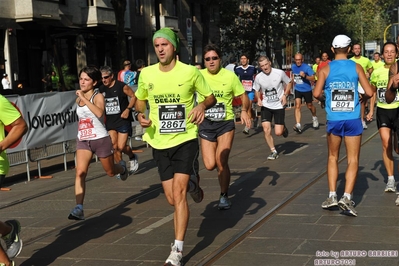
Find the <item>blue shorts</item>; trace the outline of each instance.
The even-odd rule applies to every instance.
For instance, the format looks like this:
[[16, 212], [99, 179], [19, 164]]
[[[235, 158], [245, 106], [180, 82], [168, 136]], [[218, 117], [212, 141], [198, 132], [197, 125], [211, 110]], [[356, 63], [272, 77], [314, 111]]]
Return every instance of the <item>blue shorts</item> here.
[[349, 136], [358, 136], [362, 134], [363, 132], [363, 128], [361, 120], [361, 118], [357, 118], [359, 119], [346, 120], [338, 121], [327, 121], [327, 133], [342, 137]]
[[246, 91], [246, 95], [247, 94], [250, 101], [254, 101], [255, 97], [255, 93], [253, 89], [252, 91]]

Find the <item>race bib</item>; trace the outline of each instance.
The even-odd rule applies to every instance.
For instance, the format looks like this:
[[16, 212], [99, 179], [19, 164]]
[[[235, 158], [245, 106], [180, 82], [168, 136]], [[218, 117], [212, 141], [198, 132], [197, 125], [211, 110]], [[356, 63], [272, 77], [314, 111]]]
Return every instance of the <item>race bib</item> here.
[[90, 118], [84, 118], [86, 119], [81, 119], [79, 120], [78, 129], [78, 138], [80, 141], [85, 140], [91, 139], [96, 137], [96, 131], [94, 127], [93, 120]]
[[301, 78], [300, 74], [294, 74], [294, 82], [297, 84], [303, 84], [304, 83], [302, 77]]
[[118, 97], [114, 97], [112, 98], [106, 98], [105, 101], [105, 111], [106, 115], [112, 115], [121, 113], [121, 110]]
[[186, 122], [185, 105], [181, 104], [176, 105], [158, 105], [159, 121], [159, 134], [168, 134], [181, 133], [186, 132]]
[[253, 87], [253, 81], [251, 80], [242, 80], [242, 84], [246, 92], [247, 91], [252, 91]]
[[334, 112], [353, 112], [354, 110], [354, 91], [352, 90], [332, 90], [331, 93], [331, 110]]
[[[377, 91], [378, 101], [381, 103], [386, 103], [385, 95], [386, 91], [386, 88], [379, 88]], [[395, 98], [394, 101], [395, 102], [399, 101], [399, 94], [397, 93]]]
[[273, 89], [269, 91], [265, 91], [265, 96], [267, 104], [268, 103], [278, 102], [279, 100], [276, 89], [274, 87]]
[[205, 118], [206, 118], [212, 121], [222, 121], [225, 119], [226, 115], [226, 110], [225, 103], [221, 102], [214, 105], [212, 108], [205, 110]]

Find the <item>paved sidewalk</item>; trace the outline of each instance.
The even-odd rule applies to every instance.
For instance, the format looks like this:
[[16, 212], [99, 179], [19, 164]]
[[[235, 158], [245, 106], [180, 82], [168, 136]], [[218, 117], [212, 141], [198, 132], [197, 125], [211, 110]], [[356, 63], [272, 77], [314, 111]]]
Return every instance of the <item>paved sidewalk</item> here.
[[[205, 200], [198, 204], [189, 199], [191, 216], [185, 242], [184, 257], [185, 265], [201, 265], [201, 261], [247, 227], [293, 195], [318, 176], [322, 177], [302, 193], [283, 207], [264, 224], [213, 265], [315, 265], [315, 259], [332, 258], [325, 252], [352, 250], [366, 251], [381, 250], [394, 250], [395, 258], [376, 258], [355, 256], [363, 253], [350, 254], [346, 259], [356, 260], [356, 265], [399, 265], [397, 254], [399, 247], [399, 209], [394, 203], [396, 197], [395, 193], [384, 193], [386, 174], [382, 165], [380, 141], [374, 121], [364, 133], [363, 141], [368, 140], [361, 150], [360, 171], [354, 197], [357, 204], [358, 217], [347, 217], [338, 210], [331, 211], [323, 210], [320, 206], [328, 194], [327, 179], [325, 175], [327, 155], [325, 132], [325, 115], [317, 105], [321, 127], [318, 131], [311, 128], [311, 118], [308, 110], [303, 109], [302, 119], [306, 121], [305, 130], [301, 135], [293, 132], [293, 108], [286, 111], [287, 128], [291, 131], [288, 138], [275, 138], [275, 143], [281, 157], [273, 162], [266, 159], [269, 154], [261, 131], [251, 131], [249, 136], [242, 134], [243, 125], [237, 125], [235, 139], [230, 158], [232, 177], [230, 195], [233, 205], [229, 211], [219, 211], [217, 207], [219, 188], [216, 173], [207, 171], [200, 165], [201, 185], [205, 192]], [[162, 191], [156, 168], [151, 156], [151, 150], [144, 147], [143, 153], [139, 154], [140, 167], [138, 173], [129, 177], [126, 182], [106, 177], [100, 163], [90, 165], [85, 204], [85, 221], [77, 222], [66, 219], [74, 204], [74, 170], [63, 172], [63, 166], [46, 168], [42, 171], [44, 175], [52, 175], [53, 179], [37, 179], [30, 182], [19, 182], [11, 184], [9, 192], [1, 192], [0, 215], [2, 220], [15, 218], [21, 221], [25, 247], [16, 261], [20, 265], [162, 265], [170, 250], [170, 244], [173, 240], [173, 208], [167, 204]], [[342, 181], [346, 165], [345, 159], [340, 165], [340, 182], [338, 193], [342, 195], [343, 185]], [[133, 142], [136, 147], [143, 144], [139, 142]], [[343, 145], [341, 153], [346, 153]]]

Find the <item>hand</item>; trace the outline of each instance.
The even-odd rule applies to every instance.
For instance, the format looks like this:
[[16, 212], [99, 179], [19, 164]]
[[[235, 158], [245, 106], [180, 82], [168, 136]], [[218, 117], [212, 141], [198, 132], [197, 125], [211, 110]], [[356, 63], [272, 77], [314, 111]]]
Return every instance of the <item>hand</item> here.
[[126, 119], [129, 117], [130, 110], [129, 109], [125, 109], [121, 114], [121, 118]]
[[245, 126], [248, 128], [252, 127], [251, 126], [251, 120], [247, 112], [246, 111], [242, 111], [241, 114], [240, 118], [241, 122], [241, 124], [244, 124], [245, 122]]
[[257, 103], [258, 105], [259, 106], [263, 106], [261, 99], [260, 101], [259, 99]]
[[145, 114], [141, 113], [138, 113], [137, 118], [141, 126], [144, 128], [150, 127], [152, 123], [152, 121], [148, 119], [149, 120], [145, 119]]
[[287, 100], [285, 95], [283, 95], [283, 96], [280, 100], [282, 105], [285, 106], [287, 104]]
[[367, 115], [366, 118], [367, 121], [372, 121], [373, 119], [373, 112], [370, 111]]
[[79, 98], [83, 100], [85, 97], [84, 98], [84, 93], [80, 90], [76, 90], [76, 93], [75, 93]]
[[188, 115], [189, 119], [188, 121], [193, 123], [196, 124], [200, 124], [204, 120], [205, 114], [205, 107], [203, 104], [199, 104], [190, 111]]

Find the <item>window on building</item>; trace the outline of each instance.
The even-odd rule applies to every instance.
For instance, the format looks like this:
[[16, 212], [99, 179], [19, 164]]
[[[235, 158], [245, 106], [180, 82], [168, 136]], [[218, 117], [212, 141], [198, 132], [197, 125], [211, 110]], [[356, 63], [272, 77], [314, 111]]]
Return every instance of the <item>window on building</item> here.
[[87, 6], [94, 6], [94, 0], [87, 0]]

